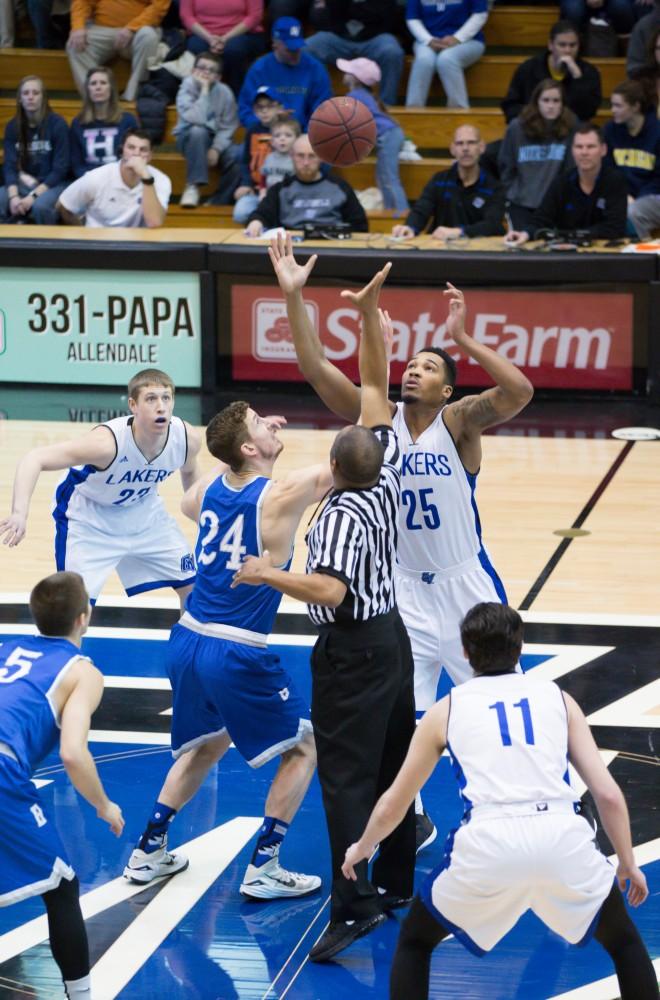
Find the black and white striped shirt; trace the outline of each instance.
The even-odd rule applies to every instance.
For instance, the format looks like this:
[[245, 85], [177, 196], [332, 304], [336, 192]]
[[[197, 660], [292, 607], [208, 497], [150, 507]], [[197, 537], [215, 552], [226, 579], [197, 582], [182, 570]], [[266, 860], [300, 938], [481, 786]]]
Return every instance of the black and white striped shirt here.
[[322, 572], [336, 577], [347, 585], [346, 595], [341, 605], [336, 608], [310, 604], [308, 610], [311, 620], [318, 625], [335, 622], [364, 621], [390, 611], [394, 605], [393, 571], [397, 540], [397, 516], [400, 492], [401, 455], [396, 435], [391, 427], [382, 426], [373, 429], [384, 447], [385, 454], [379, 480], [374, 486], [366, 489], [334, 490], [308, 537], [307, 573]]

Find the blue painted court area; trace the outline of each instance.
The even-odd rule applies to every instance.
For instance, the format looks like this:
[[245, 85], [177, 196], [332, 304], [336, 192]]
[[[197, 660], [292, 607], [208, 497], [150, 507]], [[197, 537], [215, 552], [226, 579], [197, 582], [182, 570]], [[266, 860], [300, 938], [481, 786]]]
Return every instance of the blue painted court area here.
[[[389, 968], [401, 917], [392, 917], [371, 935], [353, 946], [335, 962], [320, 966], [307, 962], [305, 956], [326, 925], [328, 907], [326, 891], [294, 902], [244, 903], [237, 890], [251, 852], [252, 839], [238, 849], [221, 875], [199, 893], [194, 887], [195, 866], [172, 881], [190, 886], [189, 900], [176, 927], [152, 948], [150, 935], [172, 903], [160, 898], [168, 883], [148, 887], [129, 898], [116, 901], [87, 921], [93, 965], [113, 946], [116, 970], [137, 953], [137, 970], [115, 995], [132, 1000], [207, 1000], [251, 1000], [288, 997], [297, 1000], [383, 1000], [387, 997]], [[125, 834], [118, 842], [75, 793], [55, 756], [44, 764], [38, 775], [50, 782], [40, 790], [48, 813], [55, 822], [79, 876], [83, 895], [118, 878], [172, 761], [167, 747], [123, 741], [118, 731], [116, 742], [95, 743], [91, 747], [109, 795], [121, 804], [126, 820]], [[581, 949], [571, 948], [528, 914], [492, 954], [477, 960], [453, 939], [442, 944], [433, 957], [430, 997], [444, 1000], [542, 1000], [613, 974], [608, 958], [596, 943]], [[233, 749], [171, 826], [170, 847], [185, 844], [238, 816], [260, 818], [275, 763], [253, 772]], [[282, 862], [294, 870], [320, 874], [329, 885], [329, 852], [318, 783], [315, 778], [285, 841]], [[85, 641], [85, 649], [108, 676], [162, 677], [163, 641], [92, 638]], [[439, 838], [420, 856], [417, 872], [420, 881], [441, 861], [446, 834], [460, 819], [461, 808], [447, 758], [443, 758], [425, 791], [425, 805], [438, 826]], [[10, 981], [24, 985], [28, 993], [10, 989], [4, 996], [60, 996], [58, 974], [46, 945], [35, 944], [0, 963], [0, 988]], [[646, 866], [652, 897], [634, 916], [654, 957], [660, 953], [660, 860]], [[5, 933], [44, 913], [39, 899], [0, 910], [0, 951]], [[309, 648], [304, 646], [275, 647], [304, 691], [309, 694]], [[523, 658], [524, 668], [531, 670], [549, 657]], [[141, 698], [139, 689], [126, 690], [126, 699]]]

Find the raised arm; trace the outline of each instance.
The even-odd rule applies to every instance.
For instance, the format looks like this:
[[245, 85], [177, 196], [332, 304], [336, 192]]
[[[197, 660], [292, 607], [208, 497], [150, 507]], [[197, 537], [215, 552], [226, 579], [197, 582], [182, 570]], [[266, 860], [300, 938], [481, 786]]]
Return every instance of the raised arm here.
[[389, 373], [386, 345], [384, 340], [378, 306], [381, 289], [391, 267], [391, 263], [387, 263], [372, 279], [367, 286], [357, 293], [347, 290], [341, 292], [341, 296], [351, 301], [361, 314], [362, 326], [359, 354], [359, 367], [361, 383], [360, 412], [360, 422], [367, 427], [372, 427], [392, 424], [392, 410], [387, 396]]
[[200, 478], [200, 471], [198, 458], [201, 446], [201, 437], [198, 431], [190, 426], [187, 422], [184, 421], [187, 438], [187, 454], [185, 463], [180, 470], [180, 474], [184, 491], [186, 491]]
[[293, 255], [291, 237], [288, 233], [285, 240], [280, 236], [269, 246], [269, 255], [278, 281], [285, 298], [288, 316], [300, 371], [328, 408], [351, 423], [357, 422], [360, 412], [360, 390], [326, 358], [319, 336], [311, 321], [303, 300], [303, 289], [316, 262], [318, 255], [314, 255], [303, 265], [299, 265]]
[[480, 433], [487, 428], [509, 420], [524, 408], [533, 396], [533, 386], [520, 370], [504, 357], [467, 334], [465, 329], [466, 309], [463, 293], [447, 282], [448, 287], [444, 293], [450, 299], [447, 323], [447, 332], [464, 354], [473, 359], [490, 375], [496, 385], [477, 395], [468, 396], [448, 406], [446, 410], [447, 425], [456, 443], [460, 456], [468, 471], [477, 472], [481, 461]]
[[25, 534], [30, 502], [41, 471], [61, 470], [78, 465], [91, 465], [100, 469], [106, 468], [113, 460], [116, 454], [116, 444], [114, 436], [108, 428], [100, 426], [80, 438], [58, 444], [36, 448], [27, 453], [19, 463], [15, 474], [11, 514], [0, 522], [0, 535], [5, 545], [12, 547], [20, 543]]
[[623, 794], [602, 760], [586, 720], [579, 706], [571, 696], [564, 692], [563, 696], [566, 704], [568, 717], [568, 756], [591, 793], [605, 830], [616, 852], [618, 860], [617, 877], [621, 890], [624, 891], [629, 880], [628, 902], [633, 906], [639, 906], [649, 895], [645, 876], [637, 866], [634, 859], [628, 811]]

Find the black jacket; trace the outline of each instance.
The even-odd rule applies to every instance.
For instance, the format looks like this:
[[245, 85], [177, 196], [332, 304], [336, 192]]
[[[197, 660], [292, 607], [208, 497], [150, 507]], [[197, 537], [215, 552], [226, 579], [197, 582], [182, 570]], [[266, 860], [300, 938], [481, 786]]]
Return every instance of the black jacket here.
[[587, 196], [579, 186], [577, 168], [559, 177], [553, 182], [534, 216], [535, 229], [587, 230], [593, 239], [610, 239], [623, 237], [626, 232], [627, 202], [627, 187], [624, 175], [615, 168], [603, 164], [592, 193]]
[[[582, 73], [580, 79], [575, 79], [567, 72], [562, 83], [566, 104], [582, 122], [590, 121], [601, 103], [601, 80], [599, 70], [590, 63], [578, 57], [576, 61]], [[523, 107], [528, 103], [537, 84], [551, 76], [548, 67], [548, 52], [546, 51], [525, 61], [516, 69], [506, 94], [501, 103], [507, 122], [518, 116]]]
[[493, 175], [482, 167], [477, 182], [469, 187], [464, 187], [458, 173], [458, 168], [455, 163], [448, 171], [436, 173], [429, 181], [409, 213], [405, 223], [417, 233], [424, 231], [432, 232], [437, 226], [460, 227], [468, 237], [502, 235], [504, 231], [505, 197], [503, 187]]

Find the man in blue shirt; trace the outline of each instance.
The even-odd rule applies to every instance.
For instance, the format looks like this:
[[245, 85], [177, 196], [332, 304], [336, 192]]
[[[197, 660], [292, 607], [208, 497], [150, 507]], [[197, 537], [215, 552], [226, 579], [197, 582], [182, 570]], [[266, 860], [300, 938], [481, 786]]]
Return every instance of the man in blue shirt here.
[[272, 29], [272, 52], [256, 60], [249, 69], [239, 95], [239, 115], [241, 123], [247, 128], [260, 124], [252, 111], [256, 94], [260, 87], [266, 86], [277, 98], [285, 109], [289, 110], [295, 115], [304, 131], [314, 108], [332, 96], [330, 80], [326, 68], [312, 55], [302, 49], [305, 45], [301, 23], [294, 17], [281, 17], [276, 20]]

